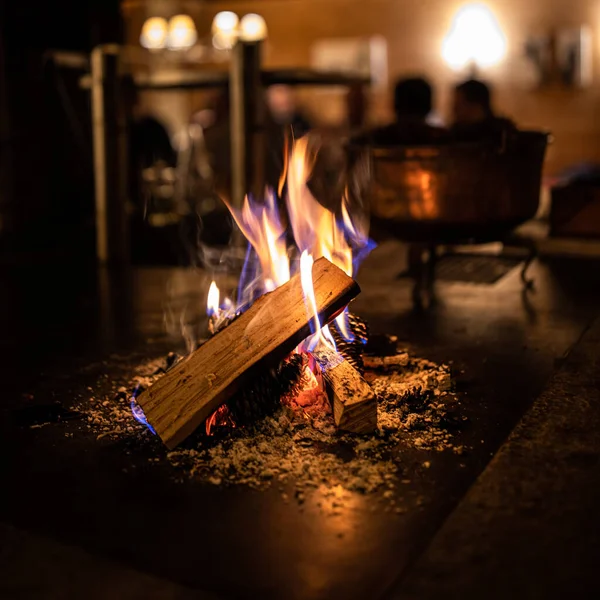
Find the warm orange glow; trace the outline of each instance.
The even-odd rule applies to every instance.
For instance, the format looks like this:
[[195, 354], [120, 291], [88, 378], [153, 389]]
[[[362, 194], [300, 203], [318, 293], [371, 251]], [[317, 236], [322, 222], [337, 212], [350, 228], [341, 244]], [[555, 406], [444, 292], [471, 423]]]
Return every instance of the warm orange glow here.
[[409, 197], [409, 210], [411, 215], [417, 219], [434, 219], [438, 217], [439, 209], [436, 199], [437, 195], [436, 190], [437, 181], [430, 171], [420, 169], [410, 172], [407, 176], [407, 180], [412, 190], [414, 190], [414, 196]]
[[331, 407], [325, 390], [325, 386], [321, 370], [313, 355], [303, 354], [304, 361], [299, 379], [293, 390], [288, 394], [282, 398], [282, 403], [289, 406], [295, 410], [300, 409], [304, 416], [308, 418], [321, 416], [331, 412]]

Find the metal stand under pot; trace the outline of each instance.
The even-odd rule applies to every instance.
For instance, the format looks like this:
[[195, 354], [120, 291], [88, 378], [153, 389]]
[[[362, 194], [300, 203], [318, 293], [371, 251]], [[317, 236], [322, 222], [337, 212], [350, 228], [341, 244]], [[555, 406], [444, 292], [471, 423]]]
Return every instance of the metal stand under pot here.
[[[534, 217], [538, 209], [543, 163], [549, 135], [542, 132], [520, 131], [507, 135], [500, 144], [477, 143], [385, 148], [367, 147], [371, 174], [368, 193], [374, 235], [385, 235], [416, 245], [429, 254], [426, 261], [413, 260], [412, 275], [415, 281], [413, 297], [417, 304], [421, 303], [424, 292], [432, 293], [435, 276], [436, 248], [441, 245], [478, 244], [498, 242], [527, 248], [529, 252], [521, 273], [523, 284], [532, 286], [525, 273], [536, 254], [535, 244], [514, 234], [515, 228]], [[366, 148], [352, 147], [350, 153], [364, 153]]]

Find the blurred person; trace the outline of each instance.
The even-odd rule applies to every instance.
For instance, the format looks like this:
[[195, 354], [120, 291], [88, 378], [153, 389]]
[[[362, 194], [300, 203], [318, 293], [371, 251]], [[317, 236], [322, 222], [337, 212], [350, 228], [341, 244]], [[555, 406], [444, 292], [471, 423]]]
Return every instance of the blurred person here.
[[126, 116], [128, 137], [128, 167], [129, 201], [132, 209], [130, 223], [132, 242], [131, 246], [132, 260], [137, 264], [177, 264], [181, 257], [177, 226], [173, 221], [173, 211], [175, 204], [175, 169], [177, 162], [177, 154], [171, 143], [170, 136], [166, 128], [158, 119], [144, 112], [132, 77], [128, 76], [121, 80], [121, 93]]
[[[420, 77], [400, 79], [396, 84], [394, 91], [394, 104], [395, 122], [387, 126], [375, 129], [355, 139], [359, 144], [366, 143], [379, 147], [398, 146], [407, 145], [411, 146], [443, 143], [447, 138], [448, 133], [446, 129], [430, 122], [433, 109], [433, 90], [428, 81]], [[432, 264], [435, 259], [435, 248], [426, 244], [412, 243], [407, 245], [407, 253], [406, 257], [409, 275], [417, 282], [423, 281], [428, 264]], [[425, 261], [426, 255], [430, 258]]]
[[131, 167], [137, 178], [141, 176], [143, 171], [159, 162], [163, 162], [170, 166], [174, 166], [176, 162], [176, 153], [171, 143], [170, 137], [166, 128], [159, 120], [143, 111], [135, 84], [131, 77], [124, 77], [122, 81], [122, 93], [127, 119], [127, 126], [129, 134], [129, 153]]
[[402, 78], [396, 83], [394, 91], [394, 105], [395, 121], [389, 125], [371, 130], [357, 137], [354, 141], [361, 143], [367, 143], [377, 146], [416, 145], [436, 143], [444, 140], [447, 132], [444, 128], [428, 123], [428, 118], [433, 108], [433, 90], [428, 81], [423, 78]]
[[454, 90], [453, 107], [453, 124], [451, 128], [452, 138], [457, 141], [496, 141], [500, 142], [505, 134], [516, 130], [515, 124], [509, 119], [497, 116], [493, 109], [491, 88], [480, 80], [470, 79], [456, 86]]
[[293, 134], [295, 138], [301, 137], [307, 133], [311, 128], [311, 124], [298, 107], [295, 95], [293, 91], [289, 86], [283, 85], [273, 85], [268, 88], [266, 94], [266, 100], [270, 115], [275, 124], [286, 127], [291, 127]]

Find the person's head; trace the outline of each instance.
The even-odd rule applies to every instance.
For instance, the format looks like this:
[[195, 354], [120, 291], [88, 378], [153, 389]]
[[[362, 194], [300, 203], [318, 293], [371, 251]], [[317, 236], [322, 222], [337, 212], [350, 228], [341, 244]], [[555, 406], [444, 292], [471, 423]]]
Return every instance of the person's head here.
[[394, 110], [397, 118], [413, 117], [425, 119], [432, 109], [433, 97], [432, 87], [424, 78], [407, 78], [399, 80], [396, 84], [394, 94]]
[[272, 116], [276, 122], [284, 123], [292, 118], [297, 108], [296, 103], [296, 99], [293, 91], [288, 85], [273, 85], [268, 88], [266, 94], [267, 104]]
[[491, 91], [488, 85], [481, 81], [471, 79], [456, 86], [454, 92], [453, 110], [454, 122], [457, 124], [472, 124], [480, 122], [492, 116], [491, 97]]

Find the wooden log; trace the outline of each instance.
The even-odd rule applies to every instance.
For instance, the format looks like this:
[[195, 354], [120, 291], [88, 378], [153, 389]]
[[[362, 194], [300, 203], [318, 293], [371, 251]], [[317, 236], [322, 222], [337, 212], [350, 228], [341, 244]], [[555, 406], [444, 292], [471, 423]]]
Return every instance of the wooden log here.
[[[138, 401], [147, 419], [168, 448], [173, 448], [183, 441], [221, 405], [234, 395], [259, 369], [276, 365], [311, 333], [311, 317], [306, 308], [299, 274], [284, 285], [258, 299], [247, 311], [193, 352], [188, 359], [170, 371], [140, 396]], [[322, 323], [330, 322], [360, 291], [358, 284], [326, 259], [322, 257], [313, 264], [313, 282], [317, 309]]]
[[338, 354], [326, 351], [317, 354], [317, 359], [321, 367], [333, 408], [334, 419], [335, 423], [340, 429], [361, 434], [373, 432], [377, 427], [377, 397], [368, 383], [352, 365]]

